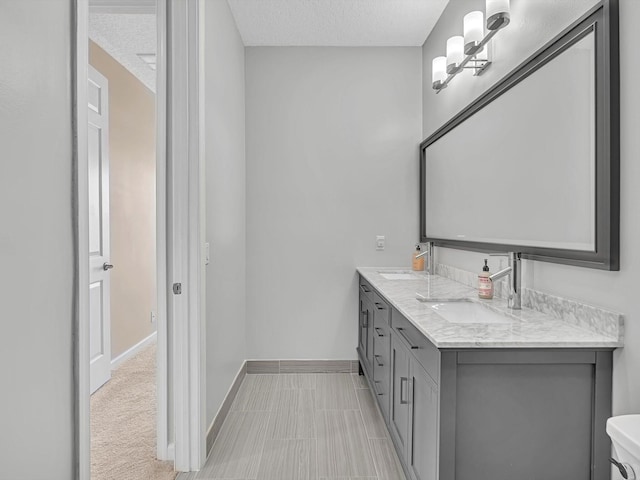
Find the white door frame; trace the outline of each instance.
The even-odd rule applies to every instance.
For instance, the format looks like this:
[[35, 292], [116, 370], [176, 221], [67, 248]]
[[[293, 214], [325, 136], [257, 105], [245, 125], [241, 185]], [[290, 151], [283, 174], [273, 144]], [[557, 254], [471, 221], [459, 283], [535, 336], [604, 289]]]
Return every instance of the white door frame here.
[[169, 0], [169, 50], [172, 64], [168, 79], [168, 127], [171, 133], [168, 137], [168, 173], [172, 179], [168, 182], [170, 204], [169, 209], [170, 239], [173, 243], [168, 264], [170, 277], [182, 284], [182, 295], [169, 295], [169, 310], [175, 320], [173, 327], [173, 394], [175, 426], [175, 468], [179, 471], [197, 471], [206, 461], [206, 414], [204, 370], [205, 364], [205, 334], [201, 303], [204, 298], [203, 266], [201, 253], [203, 242], [201, 186], [203, 176], [202, 159], [204, 153], [201, 116], [202, 106], [200, 72], [200, 0]]
[[156, 277], [157, 317], [156, 396], [157, 405], [156, 420], [157, 442], [156, 455], [159, 460], [173, 460], [173, 440], [169, 438], [169, 426], [171, 419], [169, 413], [169, 387], [168, 366], [169, 362], [168, 345], [169, 340], [167, 307], [168, 297], [167, 257], [168, 251], [167, 232], [167, 77], [167, 10], [165, 1], [158, 1], [156, 8], [157, 25], [156, 78], [156, 173], [156, 256], [157, 260]]
[[[201, 258], [202, 228], [201, 196], [203, 143], [200, 101], [200, 52], [199, 9], [201, 0], [158, 0], [157, 103], [157, 233], [158, 337], [157, 410], [158, 458], [173, 460], [177, 471], [197, 471], [206, 459], [205, 348], [204, 318], [202, 305], [204, 301], [203, 267]], [[76, 261], [74, 339], [75, 417], [75, 479], [90, 480], [89, 349], [88, 315], [89, 309], [87, 130], [88, 0], [72, 0], [75, 30], [72, 34], [73, 61], [75, 169]], [[182, 283], [182, 295], [174, 295], [170, 287], [175, 283]]]
[[75, 309], [74, 320], [74, 377], [75, 401], [74, 410], [76, 421], [74, 436], [76, 458], [74, 475], [76, 480], [90, 480], [90, 385], [89, 372], [90, 368], [89, 337], [89, 271], [88, 156], [88, 103], [87, 90], [88, 68], [88, 0], [76, 0], [73, 11], [75, 32], [72, 36], [72, 46], [75, 50], [72, 54], [74, 99], [74, 155], [76, 194], [74, 205], [76, 218], [76, 281], [74, 285], [74, 305]]

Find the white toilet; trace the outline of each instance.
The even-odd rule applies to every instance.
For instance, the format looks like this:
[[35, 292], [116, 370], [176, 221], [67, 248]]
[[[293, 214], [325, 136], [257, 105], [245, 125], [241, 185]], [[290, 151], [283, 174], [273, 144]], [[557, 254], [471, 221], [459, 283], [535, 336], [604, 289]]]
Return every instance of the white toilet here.
[[611, 461], [619, 469], [621, 477], [630, 480], [640, 480], [640, 415], [624, 415], [608, 418], [606, 426], [606, 431], [612, 441], [617, 459]]

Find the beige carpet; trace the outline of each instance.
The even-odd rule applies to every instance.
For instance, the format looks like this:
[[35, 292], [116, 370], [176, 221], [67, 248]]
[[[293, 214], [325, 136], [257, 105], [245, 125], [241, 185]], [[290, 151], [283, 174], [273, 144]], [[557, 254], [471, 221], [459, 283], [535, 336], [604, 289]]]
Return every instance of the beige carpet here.
[[113, 371], [111, 380], [91, 396], [91, 480], [174, 480], [176, 475], [171, 464], [159, 461], [155, 459], [156, 440], [156, 406], [155, 365], [156, 346], [151, 345]]

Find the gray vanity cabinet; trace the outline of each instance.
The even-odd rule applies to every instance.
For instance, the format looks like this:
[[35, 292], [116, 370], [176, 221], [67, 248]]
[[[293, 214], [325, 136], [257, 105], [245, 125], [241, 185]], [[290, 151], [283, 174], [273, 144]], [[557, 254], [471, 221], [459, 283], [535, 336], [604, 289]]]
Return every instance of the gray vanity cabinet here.
[[605, 431], [606, 420], [611, 414], [612, 348], [436, 348], [418, 328], [394, 308], [366, 280], [361, 279], [358, 355], [365, 375], [376, 397], [408, 480], [511, 480], [515, 478], [529, 478], [538, 480], [610, 480], [610, 467], [608, 461], [611, 445]]

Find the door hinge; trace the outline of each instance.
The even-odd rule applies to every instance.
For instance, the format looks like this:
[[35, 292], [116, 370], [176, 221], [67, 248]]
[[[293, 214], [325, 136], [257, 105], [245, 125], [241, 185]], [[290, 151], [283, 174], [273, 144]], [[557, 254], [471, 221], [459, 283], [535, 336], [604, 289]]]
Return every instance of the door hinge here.
[[180, 295], [182, 292], [182, 287], [181, 283], [174, 283], [173, 286], [173, 293], [176, 295]]

